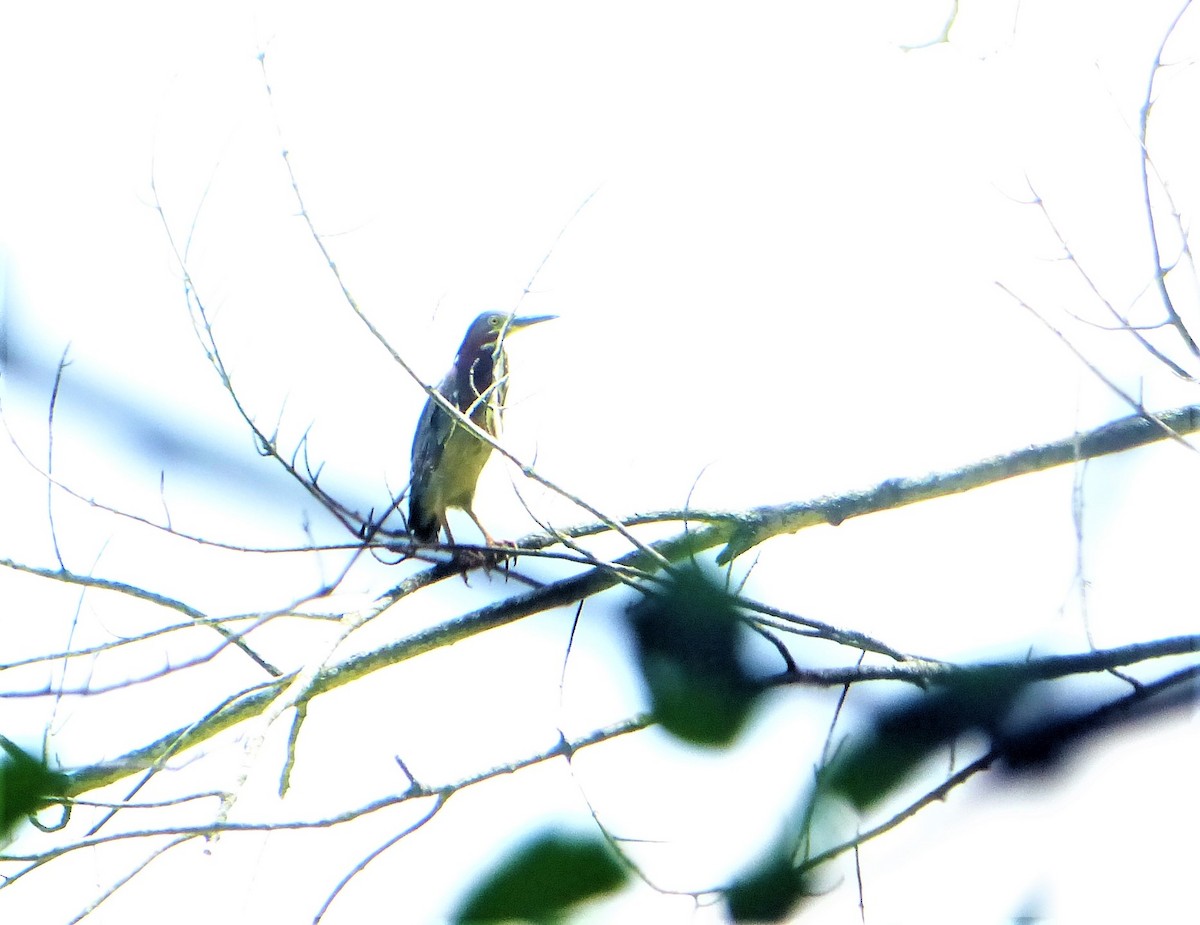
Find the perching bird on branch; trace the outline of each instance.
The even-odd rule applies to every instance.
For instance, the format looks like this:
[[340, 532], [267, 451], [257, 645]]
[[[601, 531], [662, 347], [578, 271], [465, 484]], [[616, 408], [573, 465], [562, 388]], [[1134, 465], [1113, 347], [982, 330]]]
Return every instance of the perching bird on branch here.
[[[435, 542], [443, 528], [451, 545], [454, 541], [446, 515], [447, 508], [458, 508], [466, 512], [479, 528], [489, 546], [497, 545], [475, 514], [472, 506], [478, 478], [493, 448], [430, 398], [426, 402], [413, 438], [408, 530], [420, 542]], [[507, 360], [504, 340], [517, 331], [556, 317], [552, 315], [517, 317], [501, 312], [484, 312], [471, 323], [453, 365], [436, 390], [488, 434], [496, 437], [507, 390]]]

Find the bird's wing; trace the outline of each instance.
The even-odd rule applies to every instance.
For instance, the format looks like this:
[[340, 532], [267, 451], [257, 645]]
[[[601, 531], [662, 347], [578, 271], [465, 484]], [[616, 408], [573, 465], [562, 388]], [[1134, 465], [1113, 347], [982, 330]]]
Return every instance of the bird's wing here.
[[[409, 496], [409, 529], [421, 539], [428, 540], [436, 538], [443, 512], [431, 509], [433, 489], [431, 483], [441, 463], [447, 442], [447, 435], [453, 424], [452, 419], [432, 398], [428, 398], [420, 416], [412, 445]], [[448, 376], [439, 386], [438, 391], [453, 402], [453, 394], [446, 391], [454, 388], [452, 377]]]

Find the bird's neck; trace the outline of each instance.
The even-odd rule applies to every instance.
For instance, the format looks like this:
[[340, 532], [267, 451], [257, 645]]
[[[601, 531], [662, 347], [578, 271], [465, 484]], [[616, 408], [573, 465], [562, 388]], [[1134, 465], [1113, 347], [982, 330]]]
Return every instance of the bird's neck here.
[[497, 403], [503, 399], [492, 387], [498, 376], [503, 377], [503, 354], [500, 358], [500, 370], [496, 369], [494, 350], [493, 346], [485, 346], [474, 352], [466, 355], [460, 354], [456, 365], [459, 377], [457, 398], [459, 407], [465, 413], [472, 409], [480, 413], [488, 403]]

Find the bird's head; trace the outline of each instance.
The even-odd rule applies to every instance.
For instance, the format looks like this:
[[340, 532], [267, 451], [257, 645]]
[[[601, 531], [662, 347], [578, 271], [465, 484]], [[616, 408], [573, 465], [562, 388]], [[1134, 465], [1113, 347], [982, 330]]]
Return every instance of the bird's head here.
[[500, 341], [518, 331], [536, 324], [557, 318], [555, 315], [517, 316], [501, 311], [491, 311], [480, 314], [472, 323], [459, 350], [459, 357], [475, 356], [485, 351], [492, 352]]

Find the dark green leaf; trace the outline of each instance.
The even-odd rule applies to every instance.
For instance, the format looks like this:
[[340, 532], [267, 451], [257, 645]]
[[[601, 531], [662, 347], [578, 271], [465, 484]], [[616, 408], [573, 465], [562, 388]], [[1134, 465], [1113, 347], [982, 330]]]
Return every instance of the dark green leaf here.
[[635, 642], [641, 671], [648, 687], [655, 716], [665, 729], [678, 737], [697, 744], [719, 746], [728, 745], [744, 725], [759, 690], [747, 673], [740, 656], [745, 631], [736, 605], [727, 593], [696, 568], [683, 568], [629, 607], [627, 614]]
[[0, 843], [6, 842], [21, 822], [55, 798], [63, 794], [67, 779], [60, 773], [52, 770], [42, 762], [29, 755], [6, 738], [0, 735], [0, 747], [4, 748], [0, 756]]
[[1010, 713], [1015, 699], [1028, 683], [1027, 677], [1010, 671], [986, 668], [965, 670], [939, 682], [936, 691], [909, 700], [881, 712], [872, 731], [844, 750], [823, 776], [823, 787], [828, 792], [841, 795], [861, 810], [875, 805], [903, 782], [921, 762], [964, 733], [974, 731], [994, 738]]
[[804, 877], [794, 868], [790, 851], [781, 843], [766, 859], [736, 881], [725, 893], [725, 900], [731, 920], [735, 922], [771, 922], [782, 921], [791, 915], [800, 899], [806, 894]]
[[525, 922], [548, 923], [558, 920], [568, 908], [582, 901], [611, 892], [624, 882], [626, 873], [603, 840], [581, 838], [560, 833], [545, 832], [520, 848], [470, 894], [455, 917], [457, 923], [479, 923], [517, 920]]

